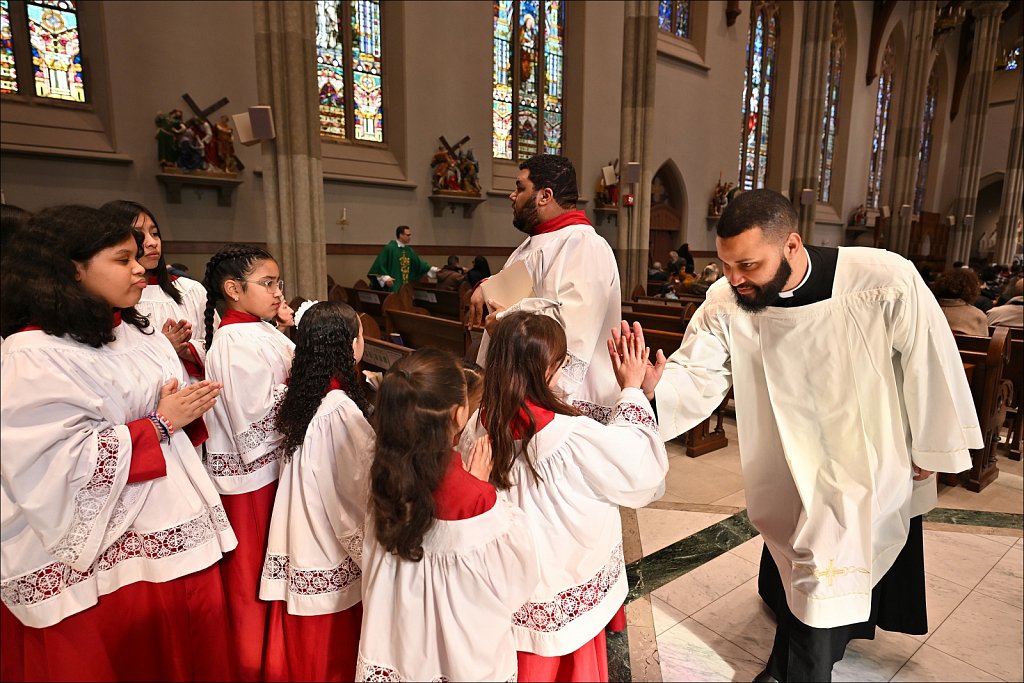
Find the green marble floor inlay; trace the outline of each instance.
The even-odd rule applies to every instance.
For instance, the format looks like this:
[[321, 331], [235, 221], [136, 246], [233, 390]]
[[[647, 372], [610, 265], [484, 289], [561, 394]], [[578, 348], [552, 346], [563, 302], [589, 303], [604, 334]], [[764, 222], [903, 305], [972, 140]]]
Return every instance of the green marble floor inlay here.
[[1020, 529], [1024, 528], [1024, 515], [1013, 513], [995, 512], [942, 508], [936, 508], [924, 515], [924, 521], [928, 522], [1000, 528], [1007, 528]]
[[632, 680], [628, 640], [628, 628], [618, 633], [607, 633], [606, 637], [609, 681], [627, 683]]
[[627, 575], [630, 588], [627, 603], [654, 590], [687, 573], [720, 555], [759, 535], [750, 523], [744, 510], [724, 520], [627, 565]]

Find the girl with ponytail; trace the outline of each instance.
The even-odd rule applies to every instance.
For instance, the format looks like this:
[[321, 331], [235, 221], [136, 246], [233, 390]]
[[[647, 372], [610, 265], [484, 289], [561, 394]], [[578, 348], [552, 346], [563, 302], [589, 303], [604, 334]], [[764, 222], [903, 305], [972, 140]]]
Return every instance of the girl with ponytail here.
[[207, 304], [206, 288], [194, 280], [169, 274], [163, 252], [161, 231], [154, 215], [145, 207], [132, 201], [116, 200], [104, 204], [100, 209], [116, 222], [133, 228], [141, 241], [139, 261], [146, 270], [147, 285], [135, 309], [150, 319], [170, 341], [187, 373], [191, 382], [203, 380], [206, 349], [206, 334], [203, 317]]
[[537, 581], [537, 562], [533, 541], [517, 508], [497, 499], [495, 488], [486, 481], [491, 469], [489, 441], [484, 436], [467, 449], [468, 466], [453, 446], [468, 417], [466, 383], [460, 363], [447, 353], [427, 347], [398, 360], [383, 377], [374, 414], [377, 435], [370, 475], [370, 504], [362, 559], [363, 581], [363, 617], [356, 680], [515, 680], [516, 656], [511, 627], [511, 614], [530, 594]]
[[[206, 365], [207, 378], [223, 383], [222, 398], [208, 416], [207, 470], [221, 494], [227, 514], [239, 540], [238, 548], [223, 562], [228, 609], [232, 616], [234, 656], [238, 659], [242, 680], [262, 680], [265, 635], [269, 604], [258, 599], [260, 580], [278, 477], [283, 438], [276, 428], [277, 412], [285, 393], [295, 345], [268, 320], [274, 317], [285, 295], [278, 265], [268, 252], [247, 244], [223, 246], [209, 261], [203, 283], [208, 293], [205, 320], [207, 352]], [[214, 332], [215, 304], [225, 300], [225, 314]]]
[[259, 596], [272, 604], [267, 640], [265, 679], [277, 681], [335, 681], [354, 680], [361, 619], [359, 558], [362, 550], [363, 526], [369, 488], [367, 481], [373, 445], [373, 431], [365, 416], [370, 412], [356, 367], [363, 354], [362, 326], [355, 311], [344, 302], [304, 302], [295, 313], [296, 346], [289, 387], [277, 416], [277, 429], [283, 436], [281, 474], [273, 510]]

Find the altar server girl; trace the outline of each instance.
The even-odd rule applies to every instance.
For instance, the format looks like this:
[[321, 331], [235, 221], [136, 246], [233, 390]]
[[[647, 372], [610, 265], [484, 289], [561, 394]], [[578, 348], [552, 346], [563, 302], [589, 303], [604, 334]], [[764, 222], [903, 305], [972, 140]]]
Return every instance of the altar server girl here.
[[201, 416], [216, 402], [220, 385], [205, 381], [189, 385], [173, 346], [134, 308], [146, 286], [145, 269], [137, 260], [139, 246], [130, 226], [88, 207], [62, 206], [40, 211], [14, 236], [6, 251], [0, 297], [0, 332], [6, 337], [0, 356], [2, 532], [0, 574], [3, 622], [0, 655], [5, 680], [228, 680], [236, 674], [227, 651], [228, 622], [218, 560], [237, 544], [218, 495], [189, 436], [203, 433]]
[[[225, 246], [208, 261], [204, 282], [209, 297], [205, 314], [207, 352], [206, 377], [224, 384], [222, 399], [208, 416], [207, 469], [224, 500], [224, 506], [240, 543], [223, 564], [229, 612], [233, 622], [233, 653], [239, 662], [242, 680], [260, 679], [269, 604], [258, 599], [260, 581], [278, 476], [282, 437], [276, 428], [277, 411], [286, 391], [285, 383], [291, 368], [294, 344], [271, 323], [284, 296], [279, 266], [269, 253], [252, 245], [238, 244]], [[213, 328], [215, 303], [226, 300], [226, 311], [215, 334]]]
[[363, 526], [369, 490], [368, 481], [374, 433], [366, 418], [370, 409], [356, 367], [363, 354], [363, 334], [357, 313], [344, 302], [304, 302], [295, 313], [296, 347], [288, 389], [277, 417], [277, 429], [283, 436], [281, 474], [276, 494], [259, 596], [273, 602], [268, 630], [265, 679], [279, 681], [353, 681], [362, 613], [360, 608], [361, 572], [357, 562], [362, 552]]
[[146, 270], [147, 285], [135, 310], [150, 318], [151, 323], [169, 339], [192, 381], [203, 379], [206, 348], [205, 342], [206, 332], [203, 320], [207, 302], [206, 289], [198, 281], [169, 274], [162, 250], [162, 235], [155, 217], [149, 210], [137, 203], [124, 200], [116, 200], [103, 205], [101, 209], [117, 220], [129, 224], [142, 235], [142, 252], [138, 260]]
[[521, 681], [606, 681], [608, 677], [604, 630], [628, 593], [618, 506], [641, 507], [662, 496], [668, 461], [651, 406], [640, 389], [647, 361], [642, 336], [624, 337], [613, 357], [613, 368], [622, 391], [605, 425], [579, 414], [558, 396], [557, 381], [567, 357], [566, 337], [560, 325], [550, 317], [517, 311], [501, 319], [492, 335], [481, 410], [470, 423], [461, 443], [465, 445], [486, 432], [492, 440], [494, 464], [490, 479], [503, 496], [523, 510], [536, 539], [541, 565], [541, 581], [531, 596], [518, 606], [513, 618]]
[[490, 467], [490, 447], [485, 437], [468, 448], [468, 472], [453, 445], [468, 416], [466, 386], [460, 364], [452, 355], [426, 347], [396, 362], [382, 378], [375, 414], [377, 437], [370, 477], [371, 495], [363, 552], [363, 619], [356, 680], [451, 681], [509, 681], [516, 676], [516, 654], [511, 625], [512, 612], [530, 595], [537, 581], [537, 561], [534, 545], [521, 511], [497, 497], [494, 487], [486, 482]]

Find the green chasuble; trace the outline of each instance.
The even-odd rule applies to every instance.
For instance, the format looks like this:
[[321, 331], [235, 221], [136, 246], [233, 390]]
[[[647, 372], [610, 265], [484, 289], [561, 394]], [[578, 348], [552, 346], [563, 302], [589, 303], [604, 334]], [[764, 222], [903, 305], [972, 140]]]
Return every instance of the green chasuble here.
[[408, 246], [400, 247], [396, 240], [391, 240], [378, 255], [368, 272], [369, 277], [374, 278], [379, 275], [390, 275], [394, 280], [390, 291], [398, 291], [404, 284], [418, 280], [430, 270], [430, 265], [418, 257], [412, 248]]

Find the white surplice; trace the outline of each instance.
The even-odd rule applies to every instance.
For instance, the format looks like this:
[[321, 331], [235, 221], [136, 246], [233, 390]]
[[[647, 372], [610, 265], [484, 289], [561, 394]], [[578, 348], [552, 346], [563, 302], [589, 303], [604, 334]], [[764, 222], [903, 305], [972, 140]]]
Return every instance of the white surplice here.
[[[205, 313], [207, 302], [207, 291], [201, 283], [186, 277], [179, 277], [171, 283], [181, 294], [182, 303], [178, 304], [157, 285], [151, 284], [146, 287], [135, 309], [149, 317], [154, 329], [159, 332], [168, 318], [176, 321], [184, 319], [191, 323], [192, 327], [190, 345], [201, 366], [205, 364], [206, 351], [205, 346], [206, 333], [205, 324]], [[214, 310], [213, 327], [215, 331], [220, 321], [219, 316]]]
[[937, 494], [934, 477], [913, 483], [911, 463], [929, 471], [960, 472], [972, 466], [968, 448], [981, 448], [982, 438], [972, 398], [955, 341], [936, 300], [909, 261], [888, 251], [866, 248], [840, 248], [831, 298], [808, 305], [749, 313], [739, 307], [725, 277], [715, 283], [688, 326], [681, 347], [672, 355], [655, 395], [663, 438], [669, 439], [697, 425], [716, 408], [733, 385], [748, 514], [778, 565], [791, 611], [808, 626], [826, 628], [866, 621], [870, 615], [872, 586], [889, 570], [906, 541], [910, 518], [933, 508]]
[[206, 419], [209, 435], [206, 467], [221, 494], [240, 494], [257, 490], [276, 480], [279, 473], [280, 445], [283, 438], [276, 428], [277, 412], [284, 395], [294, 353], [294, 343], [269, 323], [261, 321], [226, 324], [217, 329], [207, 356], [206, 379], [224, 383], [222, 394]]
[[[568, 356], [558, 384], [579, 411], [605, 423], [619, 395], [619, 389], [605, 344], [611, 330], [619, 326], [621, 319], [621, 293], [617, 264], [609, 244], [588, 223], [564, 227], [552, 232], [529, 237], [511, 254], [504, 268], [522, 260], [533, 281], [533, 297], [525, 298], [498, 314], [499, 319], [505, 314], [519, 310], [542, 313], [558, 321], [566, 332]], [[478, 363], [485, 367], [490, 338], [485, 332], [478, 355]]]
[[[639, 389], [621, 389], [605, 426], [586, 416], [556, 416], [534, 436], [528, 451], [541, 480], [535, 482], [527, 464], [518, 457], [510, 472], [512, 487], [498, 494], [523, 510], [535, 538], [541, 563], [541, 581], [531, 596], [519, 606], [513, 618], [517, 649], [545, 656], [561, 656], [574, 652], [604, 629], [625, 600], [628, 589], [623, 553], [619, 506], [640, 508], [663, 496], [668, 460], [650, 404]], [[486, 431], [475, 414], [460, 439], [460, 453], [469, 454], [474, 441]]]
[[422, 541], [423, 559], [413, 563], [383, 549], [372, 533], [372, 519], [368, 519], [362, 557], [363, 585], [363, 618], [356, 675], [356, 681], [515, 681], [517, 670], [516, 645], [512, 632], [511, 615], [530, 596], [538, 577], [538, 555], [523, 512], [500, 498], [490, 510], [474, 517], [453, 521], [435, 520]]
[[166, 476], [131, 484], [127, 483], [133, 452], [128, 423], [143, 418], [158, 405], [161, 385], [172, 378], [184, 381], [184, 371], [169, 341], [156, 330], [147, 335], [125, 322], [114, 329], [115, 341], [97, 348], [35, 330], [14, 333], [3, 342], [0, 393], [2, 424], [2, 564], [2, 602], [26, 625], [41, 629], [97, 604], [99, 597], [138, 581], [166, 582], [210, 566], [237, 545], [219, 497], [187, 435], [179, 428], [161, 448], [166, 465]]
[[306, 616], [337, 613], [360, 602], [360, 570], [357, 561], [362, 550], [364, 520], [369, 490], [368, 479], [373, 450], [374, 432], [356, 404], [340, 389], [327, 393], [307, 429], [303, 444], [292, 455], [290, 461], [281, 463], [281, 472], [272, 516], [260, 590], [261, 600], [285, 600], [289, 614]]

